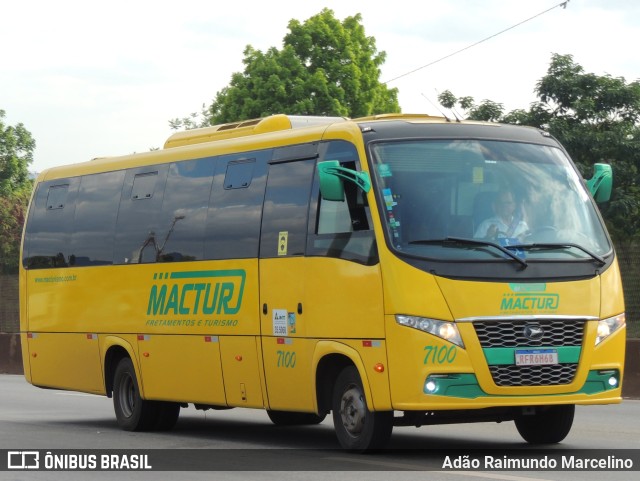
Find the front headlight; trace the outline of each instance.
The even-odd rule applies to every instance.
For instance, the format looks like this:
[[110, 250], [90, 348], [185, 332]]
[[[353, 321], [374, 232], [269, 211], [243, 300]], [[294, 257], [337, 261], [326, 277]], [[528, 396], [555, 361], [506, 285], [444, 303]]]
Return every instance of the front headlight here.
[[595, 345], [597, 345], [612, 334], [614, 332], [625, 325], [626, 321], [625, 313], [606, 319], [600, 320], [598, 324], [596, 342], [595, 340]]
[[413, 316], [403, 315], [395, 315], [396, 322], [402, 326], [411, 327], [436, 336], [464, 348], [464, 345], [456, 324], [451, 322]]

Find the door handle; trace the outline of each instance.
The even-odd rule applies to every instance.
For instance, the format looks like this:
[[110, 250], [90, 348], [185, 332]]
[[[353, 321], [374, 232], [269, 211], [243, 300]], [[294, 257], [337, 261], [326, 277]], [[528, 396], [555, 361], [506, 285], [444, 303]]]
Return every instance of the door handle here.
[[266, 302], [265, 304], [264, 302], [262, 311], [264, 315], [267, 315], [268, 311], [268, 307]]
[[303, 312], [303, 310], [302, 303], [298, 303], [297, 310], [297, 312], [300, 316]]

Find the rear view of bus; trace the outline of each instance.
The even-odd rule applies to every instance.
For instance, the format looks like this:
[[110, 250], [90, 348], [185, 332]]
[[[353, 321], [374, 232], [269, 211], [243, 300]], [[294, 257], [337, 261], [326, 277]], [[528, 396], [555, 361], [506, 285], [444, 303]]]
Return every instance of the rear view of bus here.
[[611, 190], [611, 170], [598, 164], [596, 176], [585, 184], [561, 146], [547, 132], [511, 126], [389, 121], [385, 123], [360, 123], [368, 153], [383, 237], [379, 242], [384, 290], [385, 324], [392, 409], [405, 412], [393, 424], [417, 425], [450, 422], [513, 420], [524, 439], [533, 443], [559, 443], [570, 431], [576, 404], [620, 403], [625, 343], [625, 313], [619, 270], [612, 245], [593, 199], [607, 200]]

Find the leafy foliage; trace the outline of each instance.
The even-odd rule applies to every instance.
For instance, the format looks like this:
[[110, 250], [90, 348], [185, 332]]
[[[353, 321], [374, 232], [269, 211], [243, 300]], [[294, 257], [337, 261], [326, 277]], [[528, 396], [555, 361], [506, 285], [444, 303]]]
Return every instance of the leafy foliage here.
[[0, 109], [0, 273], [12, 273], [17, 272], [21, 236], [32, 183], [29, 179], [28, 166], [32, 161], [35, 142], [30, 133], [21, 123], [14, 126], [6, 125], [4, 121], [5, 111]]
[[326, 9], [302, 23], [295, 19], [290, 21], [288, 26], [289, 32], [284, 38], [282, 50], [273, 47], [264, 52], [255, 49], [249, 45], [244, 49], [244, 71], [233, 73], [230, 84], [217, 93], [213, 102], [209, 107], [203, 107], [202, 111], [183, 118], [170, 121], [172, 129], [198, 127], [262, 117], [278, 113], [305, 115], [341, 116], [358, 117], [381, 113], [400, 111], [397, 96], [397, 89], [389, 89], [379, 81], [380, 69], [385, 59], [385, 53], [377, 51], [374, 38], [366, 36], [360, 13], [341, 22], [335, 18], [332, 10]]
[[458, 98], [448, 90], [439, 95], [439, 101], [446, 108], [461, 107], [470, 119], [502, 122], [527, 125], [546, 129], [564, 145], [585, 177], [591, 177], [593, 163], [602, 162], [612, 164], [614, 171], [614, 189], [612, 200], [601, 208], [613, 237], [620, 241], [629, 241], [640, 238], [640, 81], [627, 83], [624, 78], [588, 73], [568, 55], [553, 54], [547, 74], [538, 81], [535, 90], [539, 100], [531, 104], [529, 110], [520, 109], [505, 113], [503, 105], [486, 99], [478, 105], [471, 97]]
[[35, 148], [35, 143], [29, 131], [20, 123], [15, 126], [4, 125], [5, 111], [0, 109], [0, 195], [5, 196], [28, 183], [28, 166], [33, 160], [33, 151]]
[[24, 187], [7, 195], [0, 195], [0, 274], [12, 274], [18, 272], [19, 253], [23, 226], [25, 221], [30, 192], [30, 187]]

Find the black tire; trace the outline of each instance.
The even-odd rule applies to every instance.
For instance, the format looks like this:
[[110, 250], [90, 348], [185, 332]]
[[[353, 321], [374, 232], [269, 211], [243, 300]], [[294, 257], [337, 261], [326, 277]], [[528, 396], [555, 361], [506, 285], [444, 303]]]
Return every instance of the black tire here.
[[124, 430], [129, 431], [142, 431], [153, 430], [158, 422], [159, 416], [159, 405], [141, 398], [135, 370], [132, 361], [128, 358], [122, 358], [118, 364], [114, 373], [113, 390], [113, 398], [114, 408], [118, 425]]
[[315, 425], [320, 423], [325, 419], [326, 415], [318, 415], [314, 413], [291, 412], [287, 411], [281, 411], [267, 410], [267, 413], [271, 421], [276, 425], [283, 426], [306, 425]]
[[354, 366], [349, 366], [341, 371], [336, 380], [332, 400], [332, 405], [334, 428], [341, 446], [346, 449], [359, 452], [383, 448], [389, 440], [393, 427], [393, 411], [372, 412], [368, 409], [361, 379], [357, 370]]
[[[160, 431], [168, 431], [173, 429], [178, 420], [181, 407], [179, 403], [171, 402], [152, 402], [157, 404], [157, 418], [155, 422], [154, 429]], [[149, 403], [153, 401], [145, 401]]]
[[520, 414], [514, 420], [517, 430], [524, 440], [532, 444], [552, 444], [561, 442], [567, 436], [571, 429], [573, 422], [575, 410], [575, 405], [557, 405], [559, 406], [538, 407], [535, 413], [530, 415]]

